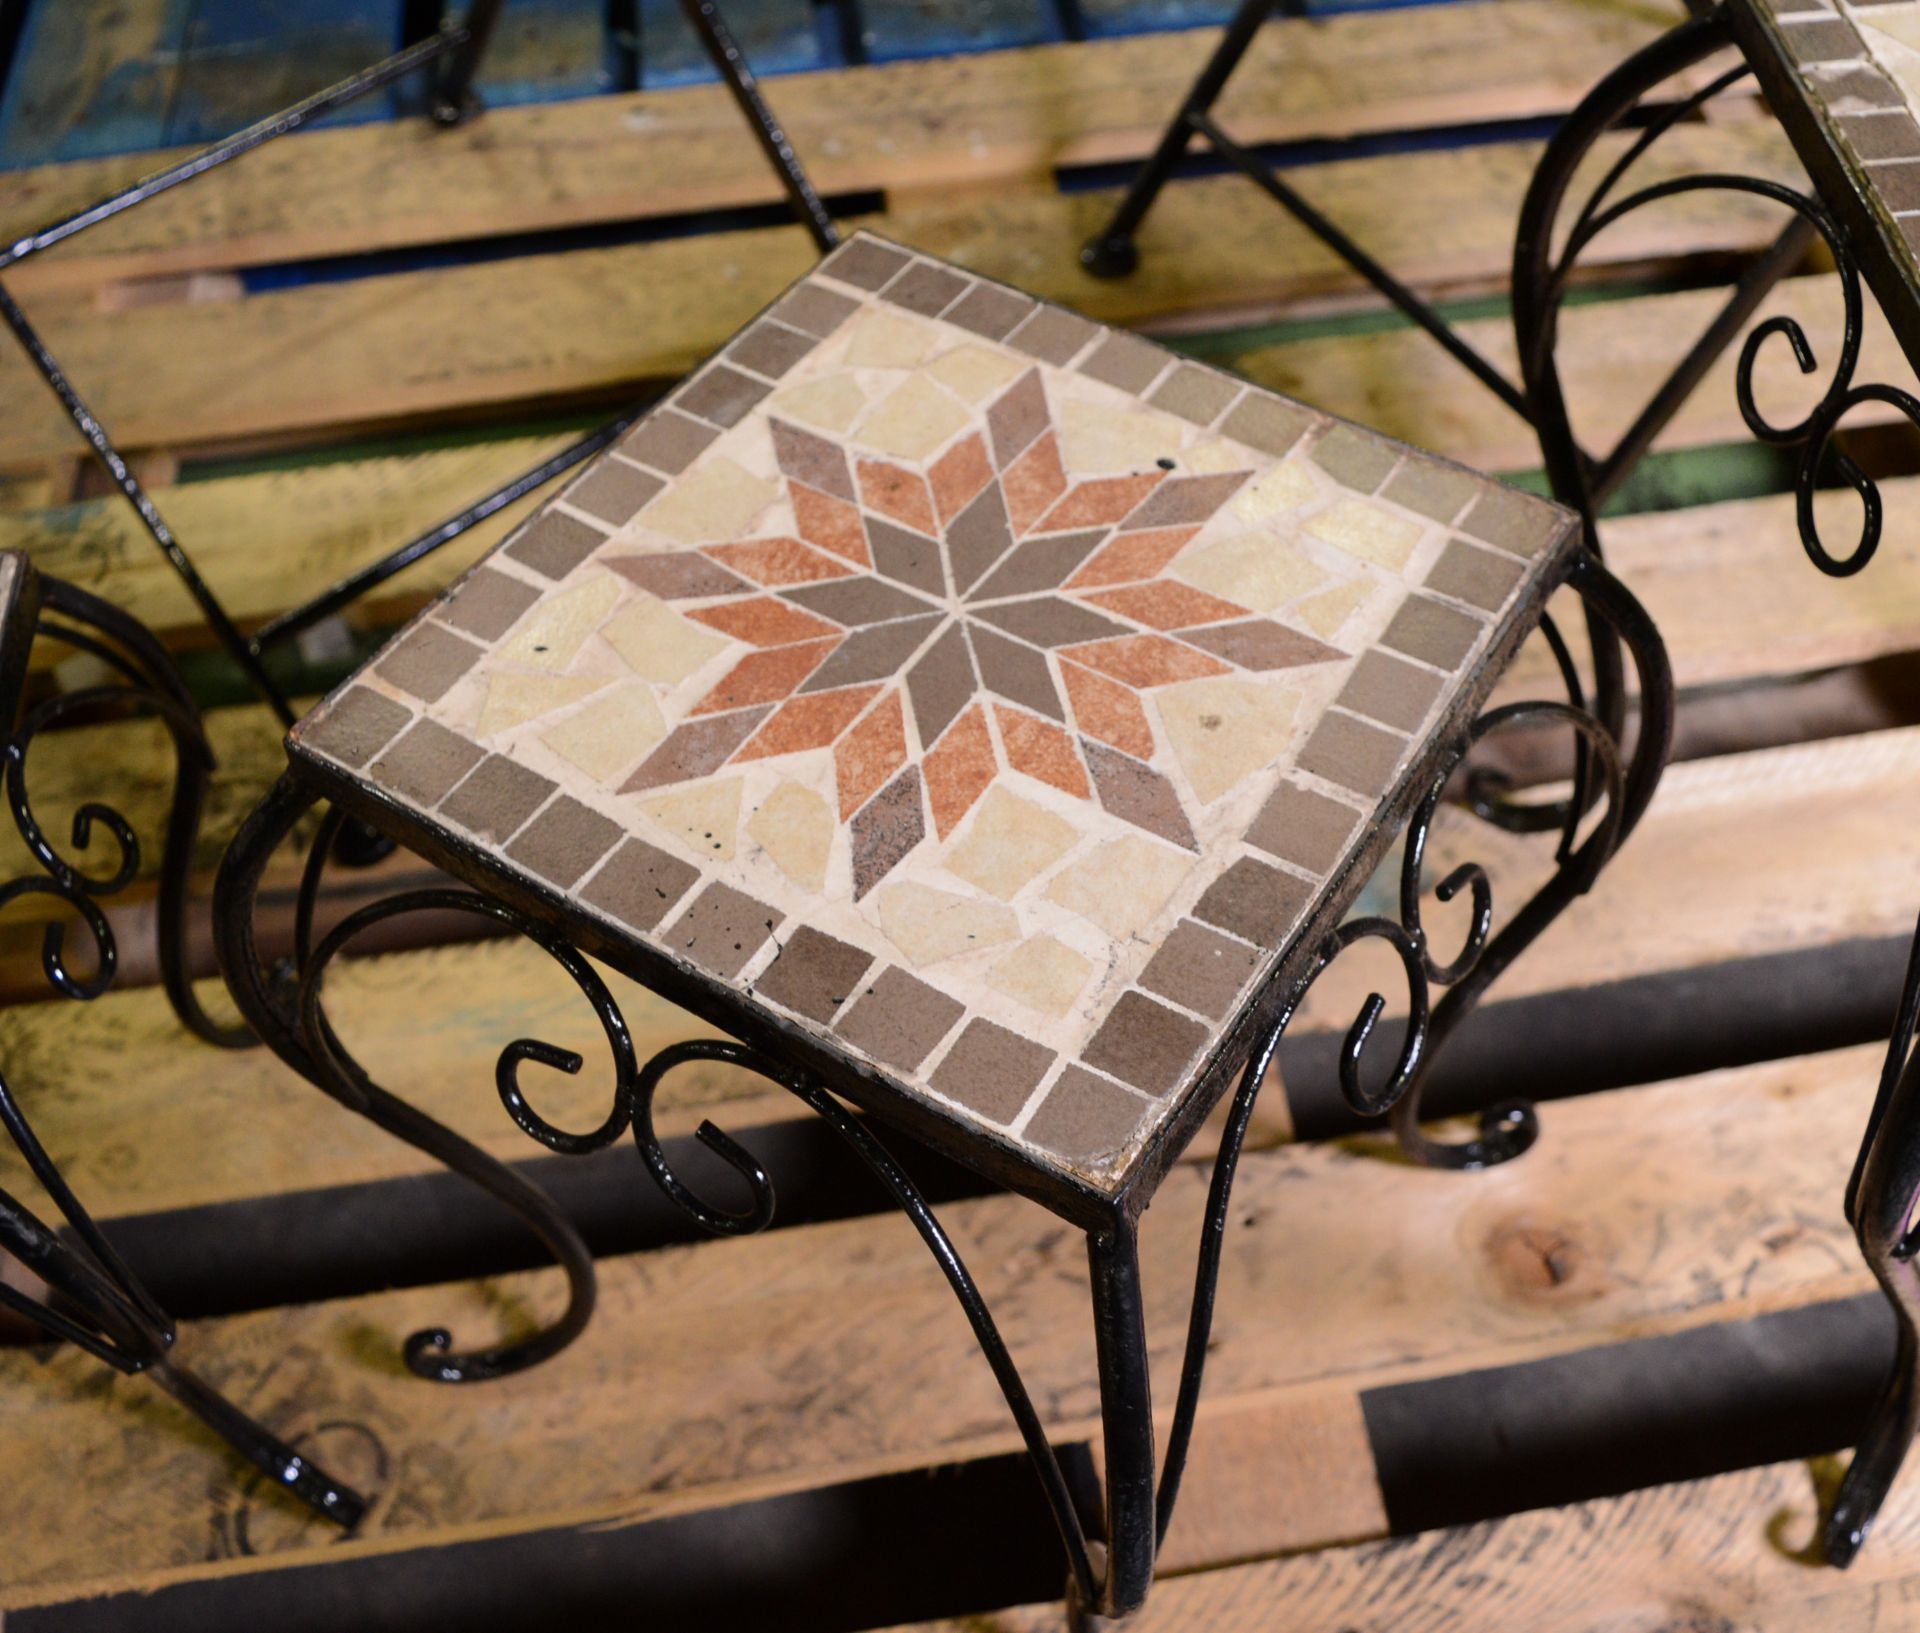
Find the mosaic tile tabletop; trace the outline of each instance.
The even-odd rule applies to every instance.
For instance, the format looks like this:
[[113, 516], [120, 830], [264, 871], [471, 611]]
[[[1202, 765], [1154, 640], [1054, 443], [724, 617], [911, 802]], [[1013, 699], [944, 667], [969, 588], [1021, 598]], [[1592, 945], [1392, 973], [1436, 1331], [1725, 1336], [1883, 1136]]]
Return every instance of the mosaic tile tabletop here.
[[[1920, 0], [1741, 0], [1742, 16], [1756, 23], [1765, 54], [1756, 63], [1768, 88], [1778, 107], [1783, 92], [1812, 118], [1812, 127], [1782, 106], [1786, 126], [1829, 203], [1852, 232], [1861, 209], [1881, 255], [1865, 257], [1870, 275], [1882, 260], [1897, 274], [1891, 281], [1875, 278], [1875, 287], [1917, 367], [1916, 337], [1920, 337], [1920, 90]], [[1837, 192], [1832, 184], [1836, 165], [1843, 183]]]
[[1570, 545], [1565, 512], [1064, 311], [862, 235], [824, 262], [303, 722], [290, 742], [590, 913], [628, 940], [727, 985], [825, 1049], [1029, 1162], [1111, 1193], [1182, 1098], [1434, 728]]

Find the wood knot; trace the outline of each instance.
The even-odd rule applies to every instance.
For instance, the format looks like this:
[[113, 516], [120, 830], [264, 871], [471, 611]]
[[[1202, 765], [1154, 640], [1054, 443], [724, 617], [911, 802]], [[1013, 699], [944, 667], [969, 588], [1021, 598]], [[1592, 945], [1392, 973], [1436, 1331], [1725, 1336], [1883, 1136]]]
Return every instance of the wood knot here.
[[1562, 1220], [1545, 1220], [1523, 1216], [1499, 1221], [1487, 1235], [1486, 1253], [1504, 1290], [1513, 1297], [1529, 1300], [1584, 1301], [1602, 1296], [1609, 1283], [1604, 1245], [1590, 1228]]

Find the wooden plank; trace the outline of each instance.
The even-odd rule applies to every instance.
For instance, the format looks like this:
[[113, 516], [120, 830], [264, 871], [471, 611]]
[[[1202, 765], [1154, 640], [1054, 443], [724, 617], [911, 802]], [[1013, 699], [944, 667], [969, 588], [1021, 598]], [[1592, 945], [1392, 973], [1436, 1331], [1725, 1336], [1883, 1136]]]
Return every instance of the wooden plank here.
[[[1611, 866], [1600, 888], [1572, 908], [1500, 981], [1502, 999], [1909, 931], [1915, 906], [1910, 892], [1886, 888], [1892, 847], [1920, 824], [1920, 728], [1681, 765], [1671, 770], [1643, 827]], [[0, 1051], [45, 1141], [102, 1216], [138, 1213], [422, 1172], [424, 1160], [346, 1116], [259, 1054], [211, 1058], [175, 1028], [158, 990], [137, 988], [80, 1007], [61, 999], [0, 1009]], [[335, 984], [343, 1034], [379, 1076], [498, 1155], [518, 1160], [538, 1153], [502, 1113], [489, 1086], [496, 1052], [514, 1035], [539, 1036], [578, 1050], [588, 1063], [579, 1081], [532, 1072], [551, 1115], [585, 1124], [605, 1098], [605, 1049], [585, 1004], [541, 952], [513, 941], [405, 952], [340, 964]], [[1446, 811], [1430, 851], [1436, 878], [1469, 857], [1488, 863], [1499, 911], [1510, 912], [1551, 856], [1544, 839], [1516, 839]], [[1370, 991], [1404, 992], [1386, 957], [1365, 946], [1345, 955], [1312, 990], [1299, 1026], [1344, 1030]], [[750, 1080], [692, 1073], [674, 1081], [675, 1132], [685, 1132], [706, 1106], [729, 1128], [793, 1114], [786, 1097], [754, 1090]], [[615, 981], [630, 1023], [646, 1048], [707, 1029], [628, 982]], [[1451, 946], [1458, 910], [1429, 908], [1437, 939]], [[0, 1155], [0, 1185], [19, 1181], [18, 1163]], [[204, 1147], [205, 1160], [181, 1166], [174, 1153]], [[237, 802], [222, 801], [228, 822], [238, 821]], [[222, 1130], [216, 1149], [201, 1135]]]
[[[1809, 1629], [1910, 1633], [1920, 1627], [1920, 1490], [1912, 1480], [1894, 1488], [1869, 1546], [1846, 1573], [1820, 1567], [1809, 1555], [1832, 1474], [1822, 1462], [1772, 1465], [1408, 1538], [1238, 1567], [1160, 1584], [1130, 1628], [1149, 1633], [1262, 1633], [1282, 1624], [1289, 1633], [1432, 1633], [1469, 1626], [1477, 1633], [1705, 1633], [1803, 1633]], [[1062, 1626], [1058, 1606], [1046, 1605], [899, 1630], [906, 1633], [1053, 1633]]]
[[[318, 1431], [309, 1449], [381, 1484], [369, 1523], [351, 1540], [268, 1507], [158, 1395], [71, 1352], [0, 1354], [0, 1476], [18, 1497], [6, 1606], [567, 1524], [618, 1523], [1013, 1448], [1017, 1441], [966, 1323], [906, 1221], [886, 1215], [637, 1255], [602, 1264], [599, 1314], [583, 1339], [547, 1365], [478, 1389], [435, 1390], [392, 1364], [399, 1338], [432, 1321], [470, 1342], [554, 1307], [551, 1273], [405, 1291], [186, 1326], [179, 1351], [282, 1432]], [[1204, 1411], [1522, 1361], [1852, 1295], [1872, 1286], [1835, 1204], [1874, 1082], [1870, 1048], [1587, 1098], [1559, 1107], [1554, 1132], [1525, 1160], [1467, 1180], [1327, 1146], [1254, 1153], [1240, 1171]], [[1097, 1407], [1079, 1235], [1022, 1200], [991, 1196], [943, 1210], [960, 1252], [977, 1268], [1055, 1438], [1089, 1433]], [[1183, 1168], [1162, 1189], [1143, 1234], [1149, 1348], [1163, 1378], [1177, 1362], [1206, 1173]], [[1550, 1275], [1530, 1244], [1546, 1228], [1562, 1243]], [[90, 1523], [72, 1524], [72, 1493], [83, 1489]], [[245, 1521], [251, 1556], [222, 1544]]]
[[[150, 203], [9, 274], [16, 289], [346, 254], [780, 200], [780, 191], [723, 89], [711, 87], [499, 110], [452, 133], [415, 122], [299, 135], [272, 145], [213, 177]], [[1217, 38], [1199, 32], [782, 78], [772, 94], [784, 123], [824, 192], [1051, 176], [1056, 167], [1137, 158], [1151, 147]], [[1246, 141], [1274, 141], [1526, 117], [1565, 110], [1606, 64], [1649, 40], [1682, 13], [1673, 0], [1493, 0], [1489, 3], [1426, 8], [1413, 17], [1346, 16], [1267, 28], [1221, 102], [1220, 115]], [[10, 239], [126, 186], [160, 162], [156, 156], [44, 168], [0, 178], [0, 232]]]
[[[46, 338], [123, 447], [280, 439], [420, 416], [632, 391], [633, 382], [680, 375], [713, 350], [809, 265], [814, 254], [798, 227], [781, 227], [324, 284], [193, 306], [53, 314]], [[1138, 325], [1181, 315], [1237, 313], [1360, 291], [1359, 277], [1315, 237], [1272, 210], [1248, 209], [1245, 179], [1218, 176], [1169, 187], [1144, 231], [1142, 271], [1117, 283], [1094, 279], [1078, 265], [1077, 248], [1111, 209], [1112, 194], [979, 196], [887, 217], [878, 225], [905, 241], [1110, 321]], [[1510, 264], [1512, 220], [1538, 148], [1499, 143], [1463, 151], [1355, 159], [1302, 172], [1300, 188], [1413, 285], [1430, 289], [1499, 284]], [[1415, 378], [1350, 373], [1299, 395], [1368, 419], [1417, 411], [1425, 439], [1450, 452], [1468, 393], [1453, 364], [1424, 337], [1394, 334], [1367, 337], [1369, 362], [1415, 360]], [[1640, 214], [1604, 239], [1608, 264], [1759, 246], [1778, 231], [1772, 212], [1748, 194], [1705, 194], [1682, 216]], [[1653, 165], [1791, 176], [1798, 172], [1783, 135], [1769, 127], [1696, 127], [1675, 132]], [[6, 464], [42, 460], [72, 447], [76, 435], [22, 359], [0, 351], [0, 410], [9, 424]], [[1289, 373], [1324, 354], [1306, 346], [1253, 354], [1251, 372]]]

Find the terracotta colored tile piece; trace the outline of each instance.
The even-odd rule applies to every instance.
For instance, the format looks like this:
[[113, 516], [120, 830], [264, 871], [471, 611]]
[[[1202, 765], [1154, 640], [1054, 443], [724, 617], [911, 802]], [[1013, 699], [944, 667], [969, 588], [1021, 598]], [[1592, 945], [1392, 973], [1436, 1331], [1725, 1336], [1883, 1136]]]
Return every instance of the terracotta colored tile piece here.
[[1089, 594], [1087, 599], [1113, 612], [1154, 629], [1168, 631], [1190, 626], [1246, 617], [1248, 609], [1175, 581], [1161, 580], [1153, 583]]
[[418, 623], [374, 663], [374, 672], [400, 689], [425, 702], [436, 702], [480, 659], [483, 649], [431, 623]]
[[886, 461], [860, 460], [856, 474], [862, 499], [869, 509], [880, 513], [923, 535], [937, 535], [938, 523], [926, 481], [917, 473]]
[[1066, 480], [1055, 435], [1049, 431], [1033, 443], [1003, 474], [1002, 487], [1010, 522], [1016, 534], [1026, 533], [1066, 490]]
[[765, 586], [776, 587], [844, 577], [852, 570], [845, 561], [811, 548], [791, 538], [771, 538], [708, 547], [706, 553], [729, 569]]
[[1165, 472], [1158, 470], [1135, 475], [1097, 479], [1080, 483], [1067, 493], [1041, 521], [1041, 530], [1051, 532], [1109, 526], [1120, 521], [1139, 505], [1164, 478]]
[[878, 686], [869, 685], [789, 698], [733, 758], [737, 762], [827, 747], [845, 730], [880, 690]]
[[976, 705], [965, 712], [921, 761], [937, 835], [944, 839], [961, 821], [997, 775], [998, 765], [983, 709]]
[[1068, 583], [1068, 588], [1089, 588], [1102, 585], [1134, 582], [1153, 577], [1177, 555], [1198, 530], [1188, 527], [1124, 534], [1118, 536], [1094, 555]]
[[354, 769], [361, 768], [414, 717], [407, 708], [357, 683], [338, 696], [315, 718], [295, 729], [300, 741]]
[[992, 467], [987, 457], [984, 440], [976, 434], [964, 438], [939, 458], [929, 471], [932, 494], [941, 523], [950, 521], [976, 497], [992, 477]]
[[1097, 670], [1131, 687], [1147, 688], [1228, 673], [1226, 664], [1179, 642], [1158, 635], [1129, 635], [1088, 645], [1070, 647], [1064, 655], [1073, 662]]
[[963, 1006], [933, 987], [894, 966], [886, 966], [843, 1015], [836, 1028], [841, 1037], [884, 1065], [910, 1072], [921, 1064], [964, 1014]]
[[786, 699], [840, 644], [836, 638], [760, 651], [747, 655], [695, 704], [691, 712], [697, 717]]
[[582, 899], [636, 930], [652, 930], [701, 878], [698, 869], [656, 847], [629, 837], [591, 877], [581, 892]]
[[877, 706], [836, 744], [834, 757], [841, 818], [849, 818], [906, 762], [907, 752], [900, 693], [890, 691]]
[[1209, 1027], [1135, 990], [1121, 996], [1083, 1052], [1082, 1059], [1089, 1065], [1147, 1093], [1164, 1096], [1179, 1086], [1210, 1037]]
[[870, 565], [870, 557], [858, 507], [794, 481], [789, 489], [795, 512], [797, 529], [804, 540], [860, 566]]
[[714, 607], [693, 610], [688, 616], [756, 647], [775, 647], [836, 636], [841, 632], [832, 624], [792, 605], [788, 601], [769, 597], [729, 601]]
[[1080, 1067], [1069, 1067], [1058, 1079], [1025, 1127], [1025, 1138], [1033, 1144], [1077, 1164], [1104, 1167], [1126, 1148], [1154, 1103]]
[[1057, 1058], [1052, 1050], [991, 1021], [976, 1018], [968, 1022], [929, 1079], [933, 1087], [942, 1094], [1003, 1124], [1013, 1121]]
[[1151, 759], [1154, 749], [1153, 733], [1136, 693], [1106, 677], [1071, 663], [1062, 663], [1061, 671], [1077, 726], [1087, 736], [1110, 745], [1139, 760]]
[[758, 992], [806, 1018], [825, 1024], [844, 1006], [873, 962], [873, 955], [804, 924], [795, 929], [766, 973], [757, 981]]
[[1090, 784], [1072, 738], [1063, 729], [1023, 712], [996, 705], [995, 718], [1010, 767], [1082, 800], [1090, 796]]

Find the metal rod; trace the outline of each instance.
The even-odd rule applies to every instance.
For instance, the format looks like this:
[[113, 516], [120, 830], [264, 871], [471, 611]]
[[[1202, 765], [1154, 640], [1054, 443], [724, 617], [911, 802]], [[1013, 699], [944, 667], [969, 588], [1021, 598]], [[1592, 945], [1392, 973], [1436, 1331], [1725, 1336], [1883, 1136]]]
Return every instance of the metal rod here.
[[1110, 1227], [1088, 1235], [1088, 1250], [1102, 1410], [1108, 1559], [1099, 1612], [1106, 1617], [1126, 1616], [1144, 1601], [1152, 1582], [1157, 1536], [1154, 1475], [1154, 1431], [1143, 1303], [1135, 1228], [1131, 1220], [1116, 1220]]
[[480, 100], [473, 88], [473, 81], [502, 9], [502, 0], [472, 0], [457, 49], [442, 62], [431, 112], [435, 122], [448, 126], [462, 123], [480, 110]]
[[1217, 152], [1252, 180], [1360, 274], [1391, 303], [1428, 334], [1522, 419], [1530, 418], [1524, 394], [1431, 308], [1256, 156], [1240, 146], [1202, 111], [1186, 115], [1195, 130], [1204, 135]]
[[808, 177], [788, 137], [760, 91], [757, 81], [713, 0], [682, 0], [682, 8], [783, 184], [793, 208], [823, 255], [840, 243], [839, 231]]
[[1589, 477], [1592, 504], [1596, 510], [1603, 508], [1645, 456], [1654, 441], [1705, 378], [1712, 366], [1736, 339], [1773, 289], [1799, 262], [1818, 234], [1812, 221], [1796, 214], [1769, 248], [1745, 269], [1728, 301], [1615, 446]]
[[254, 650], [239, 631], [210, 587], [205, 583], [148, 494], [11, 295], [0, 284], [0, 315], [73, 423], [127, 500], [195, 601], [220, 643], [240, 666], [250, 685], [271, 707], [283, 725], [291, 725], [296, 717], [287, 698], [266, 672]]
[[296, 130], [354, 100], [411, 73], [465, 44], [470, 37], [466, 25], [454, 25], [242, 130], [140, 180], [124, 190], [0, 248], [0, 271], [32, 254], [44, 250], [283, 135]]
[[482, 521], [606, 448], [632, 425], [637, 415], [627, 415], [605, 424], [378, 560], [355, 571], [321, 594], [259, 627], [248, 644], [258, 654], [339, 612], [382, 583], [430, 555]]

